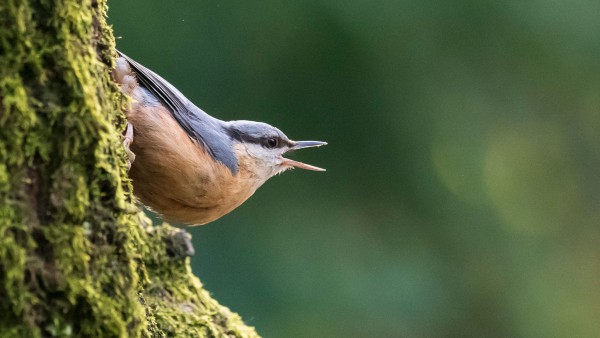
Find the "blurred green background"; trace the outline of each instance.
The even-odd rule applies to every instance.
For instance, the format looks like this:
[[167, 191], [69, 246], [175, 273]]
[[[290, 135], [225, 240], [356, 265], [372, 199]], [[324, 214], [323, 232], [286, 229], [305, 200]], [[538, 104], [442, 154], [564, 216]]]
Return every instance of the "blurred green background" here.
[[212, 1], [112, 0], [109, 15], [120, 50], [164, 76], [206, 112], [225, 120], [246, 119], [268, 122], [284, 130], [290, 138], [328, 140], [329, 146], [300, 152], [294, 158], [329, 169], [325, 174], [297, 170], [272, 179], [238, 210], [209, 225], [190, 229], [198, 253], [192, 258], [193, 270], [218, 300], [238, 312], [265, 337], [369, 337], [534, 336], [591, 337], [600, 334], [600, 2], [592, 0], [435, 1], [431, 0]]

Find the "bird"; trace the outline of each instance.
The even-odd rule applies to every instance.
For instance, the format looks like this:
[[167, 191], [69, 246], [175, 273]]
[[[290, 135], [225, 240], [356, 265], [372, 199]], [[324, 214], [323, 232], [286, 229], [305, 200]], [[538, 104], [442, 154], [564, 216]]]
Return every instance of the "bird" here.
[[144, 205], [167, 221], [189, 226], [202, 225], [220, 218], [240, 206], [262, 185], [270, 178], [289, 169], [296, 168], [315, 171], [326, 171], [321, 168], [283, 157], [286, 153], [304, 148], [324, 146], [328, 143], [320, 141], [292, 141], [280, 130], [266, 123], [246, 120], [225, 121], [209, 115], [189, 100], [171, 84], [149, 69], [117, 50], [117, 56], [112, 76], [124, 94], [132, 99], [125, 114], [128, 121], [123, 142], [129, 158], [129, 176], [132, 182], [134, 195]]

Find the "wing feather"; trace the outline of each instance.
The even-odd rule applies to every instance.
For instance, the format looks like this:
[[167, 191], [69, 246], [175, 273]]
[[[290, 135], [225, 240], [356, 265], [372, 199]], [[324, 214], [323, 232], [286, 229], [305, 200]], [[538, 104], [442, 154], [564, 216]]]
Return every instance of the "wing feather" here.
[[207, 114], [186, 98], [183, 94], [167, 81], [158, 75], [121, 52], [117, 50], [118, 55], [126, 60], [135, 74], [140, 85], [145, 88], [165, 105], [174, 118], [190, 137], [200, 143], [215, 160], [219, 161], [229, 168], [232, 174], [236, 174], [238, 170], [237, 158], [233, 150], [232, 141], [225, 129], [226, 127], [224, 122]]

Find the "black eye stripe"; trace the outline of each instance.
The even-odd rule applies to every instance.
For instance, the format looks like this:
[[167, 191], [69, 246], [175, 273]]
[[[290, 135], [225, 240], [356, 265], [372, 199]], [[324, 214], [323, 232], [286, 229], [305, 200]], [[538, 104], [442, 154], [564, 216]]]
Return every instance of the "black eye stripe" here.
[[273, 137], [269, 137], [264, 140], [263, 143], [267, 148], [274, 148], [278, 147], [281, 142], [280, 142], [279, 138]]
[[229, 131], [229, 133], [231, 138], [240, 142], [245, 143], [251, 143], [263, 146], [263, 147], [271, 149], [278, 148], [282, 148], [286, 146], [291, 147], [294, 145], [284, 136], [275, 135], [267, 136], [260, 136], [249, 134], [245, 134], [233, 129]]

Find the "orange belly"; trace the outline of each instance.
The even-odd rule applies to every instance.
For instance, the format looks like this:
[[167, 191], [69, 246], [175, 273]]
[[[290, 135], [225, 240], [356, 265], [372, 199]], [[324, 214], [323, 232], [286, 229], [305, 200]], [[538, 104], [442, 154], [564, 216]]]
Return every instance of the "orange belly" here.
[[[252, 195], [258, 186], [253, 181], [251, 173], [242, 165], [235, 176], [226, 166], [216, 161], [195, 141], [190, 138], [165, 108], [159, 105], [145, 105], [142, 100], [134, 101], [127, 117], [135, 130], [131, 149], [136, 156], [129, 173], [134, 185], [134, 193], [143, 204], [159, 214], [168, 221], [193, 225], [200, 225], [216, 220], [236, 208]], [[133, 92], [134, 100], [142, 94]]]

